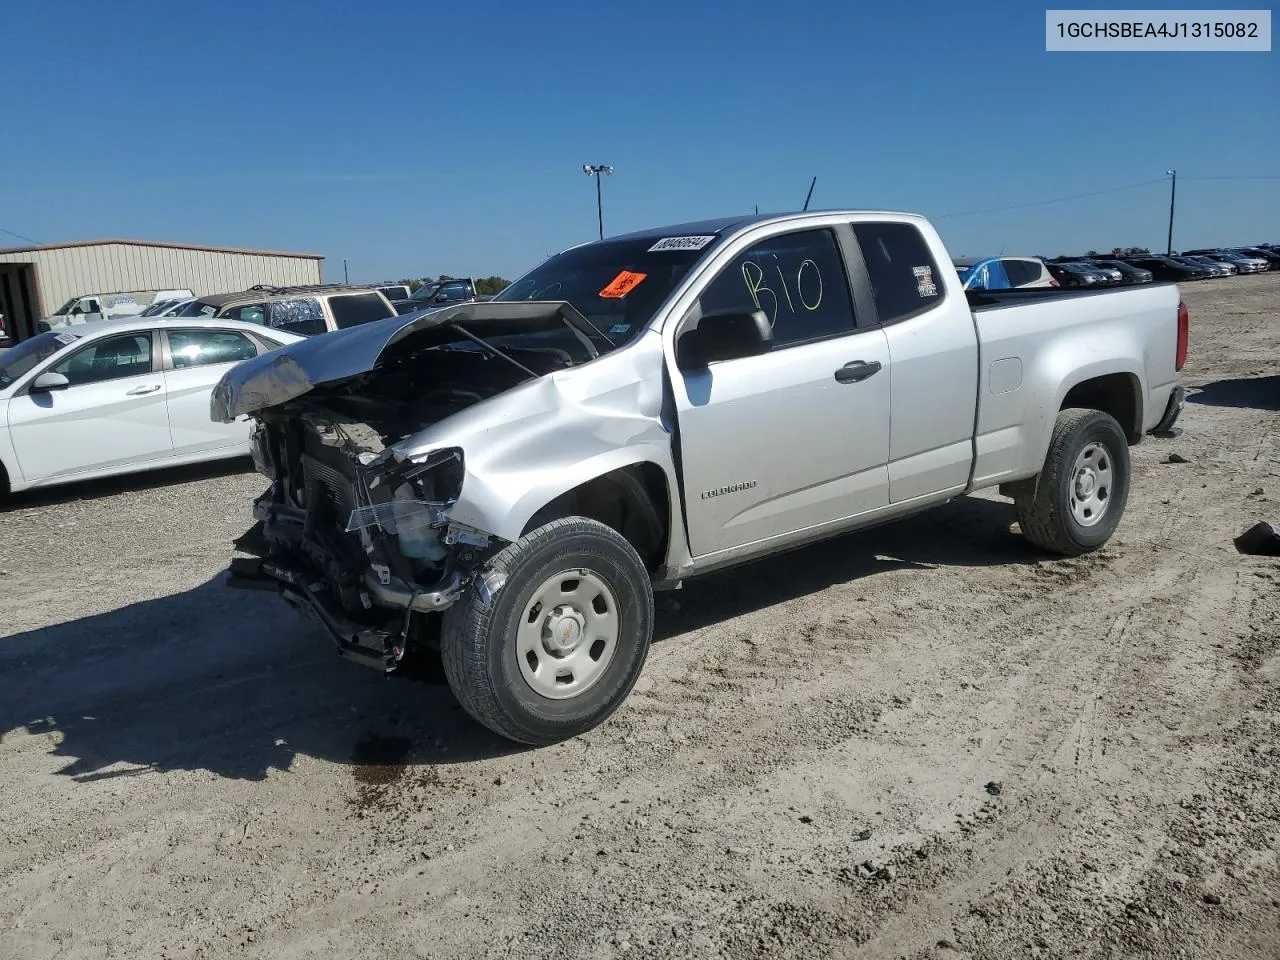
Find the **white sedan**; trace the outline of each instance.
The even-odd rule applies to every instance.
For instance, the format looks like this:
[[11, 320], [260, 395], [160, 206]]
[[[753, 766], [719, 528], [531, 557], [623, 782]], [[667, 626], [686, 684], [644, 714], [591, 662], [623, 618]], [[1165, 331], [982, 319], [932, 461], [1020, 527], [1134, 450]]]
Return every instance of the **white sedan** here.
[[0, 356], [0, 490], [12, 491], [249, 454], [250, 425], [246, 420], [223, 424], [210, 419], [210, 392], [225, 372], [236, 363], [304, 338], [286, 332], [236, 321], [154, 317], [92, 322], [46, 332], [24, 341]]

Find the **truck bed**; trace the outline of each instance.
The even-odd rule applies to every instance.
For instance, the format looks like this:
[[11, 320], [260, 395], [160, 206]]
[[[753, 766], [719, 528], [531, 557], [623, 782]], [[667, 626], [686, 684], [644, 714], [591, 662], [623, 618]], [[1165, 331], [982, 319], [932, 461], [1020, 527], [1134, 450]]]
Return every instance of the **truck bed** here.
[[1176, 283], [1151, 283], [1098, 289], [1050, 288], [966, 292], [979, 342], [979, 385], [973, 487], [1018, 480], [1036, 474], [1044, 457], [1044, 441], [1074, 382], [1098, 378], [1124, 399], [1122, 405], [1132, 413], [1118, 418], [1127, 435], [1137, 438], [1160, 421], [1176, 380], [1177, 309], [1180, 297]]
[[967, 290], [966, 296], [973, 312], [981, 312], [1002, 307], [1015, 306], [1051, 300], [1055, 301], [1067, 299], [1088, 299], [1101, 296], [1150, 290], [1163, 287], [1176, 287], [1177, 283], [1163, 282], [1086, 288], [1028, 288], [989, 290]]

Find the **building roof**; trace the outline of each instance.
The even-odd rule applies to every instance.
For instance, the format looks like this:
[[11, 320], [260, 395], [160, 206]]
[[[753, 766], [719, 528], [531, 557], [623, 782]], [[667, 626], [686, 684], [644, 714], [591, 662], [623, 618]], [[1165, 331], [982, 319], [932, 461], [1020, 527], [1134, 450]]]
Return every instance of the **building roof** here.
[[224, 247], [178, 243], [120, 239], [102, 239], [97, 240], [35, 245], [19, 247], [0, 248], [0, 254], [9, 254], [35, 252], [67, 248], [112, 245], [126, 245], [190, 250], [219, 253], [264, 256], [285, 257], [320, 260], [325, 259], [325, 255], [312, 253]]

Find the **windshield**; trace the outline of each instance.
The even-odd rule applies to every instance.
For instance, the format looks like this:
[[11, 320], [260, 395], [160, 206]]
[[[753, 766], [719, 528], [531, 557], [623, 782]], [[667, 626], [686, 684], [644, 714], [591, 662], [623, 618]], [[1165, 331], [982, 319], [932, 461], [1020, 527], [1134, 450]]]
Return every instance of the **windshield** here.
[[52, 314], [52, 316], [63, 316], [68, 315], [73, 307], [80, 302], [80, 297], [75, 297], [68, 301]]
[[430, 302], [438, 294], [443, 294], [449, 302], [469, 299], [472, 295], [470, 282], [463, 280], [459, 281], [439, 281], [422, 285], [409, 299], [421, 302]]
[[141, 313], [140, 316], [147, 317], [154, 316], [161, 313], [175, 302], [171, 300], [158, 300], [154, 302]]
[[438, 282], [425, 284], [420, 287], [408, 298], [415, 301], [429, 301], [439, 289], [440, 285]]
[[78, 334], [61, 332], [45, 332], [24, 341], [0, 355], [0, 389], [7, 388], [37, 365], [77, 340]]
[[209, 304], [203, 303], [197, 300], [193, 300], [180, 310], [172, 315], [180, 317], [211, 317], [215, 315], [217, 311], [217, 307]]
[[617, 347], [635, 337], [715, 238], [667, 238], [652, 237], [592, 243], [554, 256], [496, 295], [493, 301], [567, 301]]

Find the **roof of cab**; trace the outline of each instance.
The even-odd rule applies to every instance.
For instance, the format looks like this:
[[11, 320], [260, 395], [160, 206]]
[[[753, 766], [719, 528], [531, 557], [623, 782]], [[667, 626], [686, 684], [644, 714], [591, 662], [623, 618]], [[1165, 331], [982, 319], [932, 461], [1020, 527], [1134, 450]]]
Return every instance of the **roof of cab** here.
[[647, 228], [625, 234], [575, 244], [561, 253], [598, 243], [695, 236], [720, 236], [727, 233], [735, 233], [749, 227], [764, 223], [779, 222], [819, 215], [882, 216], [920, 220], [924, 219], [921, 214], [888, 210], [819, 209], [815, 210], [762, 214], [754, 214], [687, 222]]

